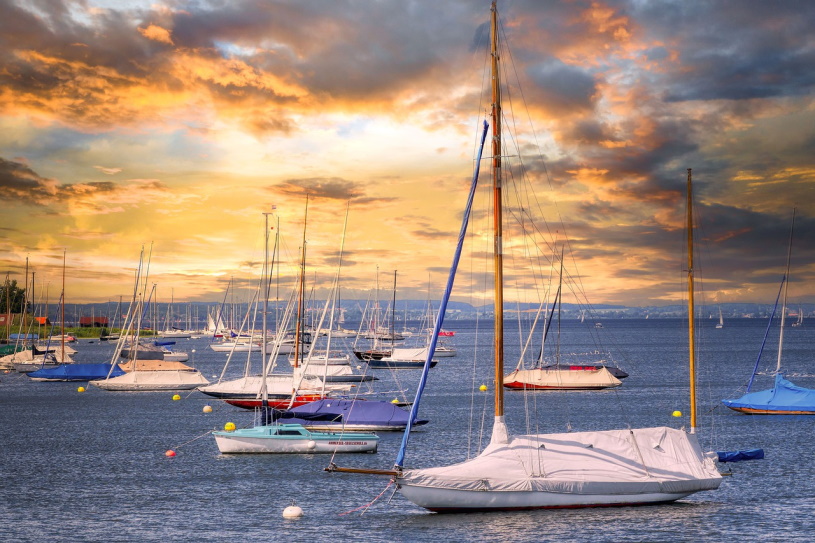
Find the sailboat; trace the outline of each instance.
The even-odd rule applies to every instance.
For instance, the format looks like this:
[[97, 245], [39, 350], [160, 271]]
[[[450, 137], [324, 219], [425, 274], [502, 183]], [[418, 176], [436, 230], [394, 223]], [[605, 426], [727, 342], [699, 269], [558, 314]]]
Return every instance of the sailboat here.
[[[436, 512], [501, 511], [547, 508], [614, 506], [671, 502], [700, 491], [718, 489], [722, 479], [712, 455], [703, 453], [696, 436], [696, 412], [692, 403], [690, 432], [667, 427], [547, 434], [511, 435], [505, 420], [502, 379], [504, 374], [503, 265], [502, 236], [503, 186], [502, 161], [501, 123], [503, 119], [499, 81], [499, 36], [497, 7], [493, 1], [491, 11], [492, 157], [493, 187], [494, 285], [494, 418], [490, 444], [476, 457], [454, 465], [414, 469], [404, 467], [411, 426], [406, 429], [392, 470], [371, 470], [338, 467], [332, 463], [326, 470], [388, 475], [405, 498], [424, 508]], [[435, 325], [436, 335], [441, 328], [469, 219], [481, 158], [479, 151], [455, 255]], [[435, 344], [434, 338], [411, 410], [412, 415], [418, 412]], [[486, 135], [486, 125], [481, 137], [482, 147]]]
[[[317, 453], [376, 452], [379, 437], [372, 433], [349, 433], [345, 427], [340, 427], [341, 432], [315, 432], [292, 420], [278, 422], [268, 415], [279, 412], [270, 408], [265, 367], [259, 392], [260, 423], [252, 427], [230, 431], [220, 431], [212, 432], [221, 453]], [[300, 345], [297, 339], [300, 335], [304, 284], [306, 243], [304, 226], [301, 266], [298, 289], [297, 320], [295, 334], [295, 372], [298, 367]], [[264, 292], [263, 327], [265, 353], [266, 318], [268, 302], [268, 284], [266, 280], [266, 268], [268, 264], [268, 223], [265, 229], [266, 256], [261, 281]], [[290, 400], [286, 408], [292, 407], [297, 399], [297, 387], [294, 381], [296, 374], [290, 377]], [[339, 269], [333, 286], [338, 287]], [[308, 198], [306, 204], [306, 217], [307, 219]], [[309, 359], [313, 351], [313, 347], [309, 353]], [[329, 301], [325, 303], [327, 311]], [[274, 360], [276, 354], [269, 359]]]
[[[267, 276], [268, 258], [266, 253], [259, 283], [259, 289], [263, 290], [262, 337], [258, 343], [261, 354], [260, 372], [252, 373], [250, 353], [248, 354], [243, 376], [235, 379], [224, 380], [231, 357], [231, 353], [217, 382], [198, 388], [202, 393], [221, 399], [233, 406], [249, 409], [255, 409], [261, 407], [285, 408], [301, 405], [324, 398], [327, 391], [348, 391], [351, 385], [332, 385], [327, 387], [324, 381], [317, 377], [304, 375], [300, 365], [296, 363], [292, 373], [273, 373], [274, 365], [288, 335], [286, 331], [290, 323], [301, 310], [303, 272], [299, 274], [298, 285], [289, 300], [274, 338], [271, 342], [267, 342], [267, 325], [269, 276]], [[295, 341], [296, 355], [300, 358], [300, 341]], [[295, 336], [304, 337], [298, 323]], [[268, 214], [266, 214], [265, 229], [268, 237]], [[300, 264], [305, 267], [305, 254]], [[268, 254], [268, 246], [265, 250]]]
[[324, 453], [328, 454], [341, 453], [376, 453], [379, 439], [376, 434], [369, 432], [321, 432], [311, 431], [296, 423], [283, 423], [257, 426], [229, 431], [217, 431], [213, 432], [219, 451], [224, 454], [247, 453], [274, 453], [307, 454]]
[[797, 316], [797, 320], [791, 324], [792, 327], [799, 327], [803, 326], [804, 320], [804, 315], [803, 310], [799, 305]]
[[[727, 407], [736, 411], [747, 414], [782, 415], [815, 415], [815, 390], [797, 386], [784, 377], [781, 367], [786, 314], [787, 296], [789, 281], [793, 233], [795, 216], [795, 210], [793, 214], [786, 263], [786, 269], [779, 291], [782, 301], [781, 317], [774, 386], [770, 389], [757, 392], [751, 392], [752, 387], [761, 358], [761, 349], [755, 364], [753, 372], [748, 383], [745, 395], [737, 399], [721, 400]], [[767, 333], [774, 317], [774, 311], [767, 329]]]
[[[552, 309], [545, 317], [543, 339], [535, 367], [528, 369], [524, 368], [524, 357], [540, 316], [545, 304], [541, 303], [530, 332], [527, 341], [515, 370], [504, 376], [503, 383], [504, 388], [519, 390], [598, 390], [620, 386], [623, 382], [613, 375], [609, 369], [603, 365], [578, 365], [561, 363], [560, 352], [560, 326], [562, 295], [563, 255], [560, 254], [560, 278]], [[558, 329], [555, 364], [544, 365], [544, 350], [548, 333], [556, 309], [558, 317], [557, 324]]]
[[57, 369], [67, 364], [74, 364], [74, 360], [69, 356], [77, 352], [65, 343], [69, 341], [64, 329], [65, 317], [65, 272], [66, 250], [63, 254], [62, 285], [62, 291], [59, 302], [60, 320], [60, 332], [58, 336], [51, 335], [43, 349], [34, 344], [30, 349], [13, 354], [10, 359], [14, 361], [14, 366], [17, 372], [29, 374], [35, 371]]
[[715, 327], [717, 329], [722, 329], [724, 326], [724, 322], [721, 307], [720, 305], [718, 308], [719, 318], [719, 320]]
[[[128, 311], [123, 324], [122, 332], [112, 355], [107, 376], [103, 378], [89, 381], [91, 385], [110, 391], [144, 391], [189, 390], [208, 383], [207, 379], [196, 369], [181, 362], [164, 360], [164, 354], [158, 346], [141, 344], [140, 339], [142, 316], [146, 307], [145, 296], [148, 278], [149, 260], [145, 263], [143, 248], [135, 276], [133, 294]], [[154, 348], [159, 350], [161, 358], [143, 359], [139, 356], [143, 348], [152, 353]], [[116, 362], [126, 348], [128, 349], [128, 361], [117, 365]], [[117, 376], [113, 370], [118, 367], [126, 373]]]

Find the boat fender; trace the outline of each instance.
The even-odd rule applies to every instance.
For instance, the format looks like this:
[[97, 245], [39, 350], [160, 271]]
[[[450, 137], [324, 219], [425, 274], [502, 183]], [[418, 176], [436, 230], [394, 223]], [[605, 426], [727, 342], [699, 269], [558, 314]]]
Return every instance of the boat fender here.
[[311, 440], [307, 443], [307, 447], [309, 450], [313, 450], [316, 446], [316, 442], [312, 440]]

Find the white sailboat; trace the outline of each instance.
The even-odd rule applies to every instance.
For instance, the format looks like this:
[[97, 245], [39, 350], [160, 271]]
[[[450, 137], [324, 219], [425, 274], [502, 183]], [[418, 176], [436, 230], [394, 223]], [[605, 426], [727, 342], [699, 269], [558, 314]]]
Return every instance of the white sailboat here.
[[[499, 82], [498, 16], [495, 1], [491, 8], [492, 158], [494, 215], [493, 219], [494, 251], [494, 420], [490, 444], [475, 458], [453, 465], [414, 469], [403, 467], [410, 434], [410, 425], [406, 430], [393, 470], [363, 470], [330, 465], [328, 470], [389, 475], [402, 495], [421, 507], [438, 512], [502, 511], [547, 508], [612, 506], [672, 502], [699, 491], [717, 489], [722, 479], [712, 455], [703, 453], [696, 436], [696, 411], [691, 406], [690, 431], [666, 427], [546, 434], [513, 435], [506, 425], [502, 382], [504, 355], [502, 216], [502, 185], [510, 181], [502, 176], [501, 102]], [[436, 330], [440, 330], [464, 238], [478, 172], [477, 167], [445, 295], [436, 322]], [[418, 411], [433, 345], [411, 410], [411, 421]]]
[[799, 306], [797, 316], [797, 320], [790, 325], [793, 327], [799, 327], [803, 326], [804, 320], [804, 313], [802, 307]]
[[718, 308], [719, 318], [719, 320], [715, 327], [717, 329], [722, 329], [724, 326], [724, 322], [721, 307], [720, 305]]
[[[148, 273], [144, 272], [144, 283], [140, 284], [144, 266], [144, 251], [142, 250], [136, 275], [132, 300], [118, 341], [111, 359], [111, 369], [106, 378], [90, 381], [91, 385], [110, 391], [148, 391], [189, 390], [208, 384], [208, 380], [196, 369], [179, 361], [165, 360], [165, 353], [158, 347], [159, 358], [151, 359], [143, 359], [138, 356], [139, 350], [132, 346], [141, 346], [139, 342], [139, 333], [141, 329], [141, 317], [144, 306], [144, 294], [147, 290]], [[131, 346], [127, 362], [117, 365], [126, 372], [124, 375], [112, 376], [113, 370], [127, 343]], [[140, 299], [138, 294], [140, 285], [142, 294]]]

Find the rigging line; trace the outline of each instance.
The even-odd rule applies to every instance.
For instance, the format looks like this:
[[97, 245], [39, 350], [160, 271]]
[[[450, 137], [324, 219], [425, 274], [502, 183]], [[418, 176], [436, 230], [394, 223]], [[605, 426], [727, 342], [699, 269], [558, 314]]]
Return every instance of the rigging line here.
[[375, 502], [383, 496], [390, 486], [394, 485], [394, 481], [395, 480], [391, 479], [381, 493], [375, 497], [372, 501], [359, 507], [353, 509], [339, 514], [339, 516], [343, 516], [355, 512], [359, 510], [363, 510], [361, 515], [365, 513]]
[[176, 450], [206, 436], [210, 435], [214, 430], [208, 430], [207, 432], [192, 439], [180, 444], [170, 448]]
[[759, 351], [755, 365], [746, 389], [746, 392], [750, 392], [751, 388], [759, 366], [760, 361], [770, 330], [777, 308], [783, 286], [787, 280], [786, 275], [782, 278], [781, 284], [779, 286], [779, 291], [770, 317], [768, 323]]

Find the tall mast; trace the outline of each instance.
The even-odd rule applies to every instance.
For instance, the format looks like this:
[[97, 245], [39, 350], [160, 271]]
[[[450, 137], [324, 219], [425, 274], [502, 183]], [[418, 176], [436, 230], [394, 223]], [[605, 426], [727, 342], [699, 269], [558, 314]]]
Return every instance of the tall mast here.
[[787, 292], [789, 281], [791, 254], [795, 215], [796, 211], [794, 207], [790, 233], [788, 247], [783, 295], [782, 300], [781, 322], [777, 360], [776, 374], [780, 372], [781, 366], [782, 349], [784, 333], [787, 298]]
[[269, 253], [269, 228], [268, 217], [271, 213], [263, 213], [264, 217], [264, 262], [261, 277], [261, 286], [263, 295], [262, 329], [261, 360], [261, 367], [265, 367], [266, 359], [267, 337], [267, 319], [269, 295], [269, 282], [267, 282]]
[[27, 255], [26, 259], [25, 272], [25, 284], [23, 294], [22, 317], [22, 321], [21, 330], [26, 332], [27, 326], [27, 313], [29, 290], [28, 285], [29, 277], [28, 273], [29, 263], [29, 259]]
[[65, 273], [66, 255], [67, 249], [64, 249], [63, 256], [62, 284], [62, 294], [61, 317], [61, 347], [60, 362], [64, 364], [65, 350], [65, 333], [64, 329], [65, 311]]
[[298, 368], [300, 352], [300, 342], [301, 326], [303, 307], [303, 298], [305, 275], [306, 245], [306, 228], [307, 220], [308, 198], [307, 195], [304, 222], [304, 227], [302, 247], [300, 278], [298, 298], [298, 306], [294, 340], [295, 344], [294, 355], [294, 369]]
[[393, 291], [392, 301], [391, 308], [391, 324], [390, 328], [391, 342], [391, 349], [393, 353], [395, 338], [395, 312], [396, 292], [397, 270], [394, 270]]
[[689, 365], [690, 387], [690, 429], [691, 433], [695, 433], [696, 425], [696, 390], [695, 365], [694, 287], [693, 254], [693, 208], [692, 185], [692, 171], [688, 167], [687, 186], [687, 242], [688, 264], [688, 312], [689, 334]]
[[502, 243], [502, 188], [501, 165], [502, 146], [501, 139], [501, 102], [498, 63], [499, 58], [498, 47], [498, 30], [496, 1], [493, 1], [491, 8], [491, 63], [492, 85], [492, 109], [491, 113], [492, 127], [492, 156], [494, 239], [494, 366], [495, 377], [494, 408], [496, 417], [504, 417], [503, 394], [504, 331], [503, 326], [503, 266]]

